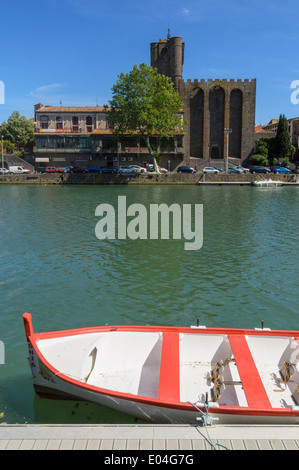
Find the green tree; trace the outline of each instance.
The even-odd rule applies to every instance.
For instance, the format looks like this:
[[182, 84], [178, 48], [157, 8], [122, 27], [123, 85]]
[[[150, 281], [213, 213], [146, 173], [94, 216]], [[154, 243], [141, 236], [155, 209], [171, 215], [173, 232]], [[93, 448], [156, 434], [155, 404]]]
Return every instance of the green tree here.
[[118, 77], [116, 84], [112, 87], [112, 100], [108, 102], [110, 108], [107, 113], [108, 120], [114, 127], [114, 133], [118, 135], [133, 134], [140, 133], [143, 138], [154, 163], [155, 170], [159, 172], [158, 166], [156, 160], [157, 154], [152, 147], [150, 140], [150, 136], [165, 137], [173, 136], [177, 133], [182, 133], [184, 124], [180, 114], [183, 108], [183, 104], [178, 93], [175, 90], [172, 82], [170, 78], [157, 73], [156, 69], [145, 64], [141, 64], [139, 67], [135, 65], [132, 71], [127, 74], [121, 73]]
[[275, 152], [275, 141], [276, 141], [275, 137], [271, 137], [273, 138], [266, 139], [268, 148], [269, 160], [270, 164], [273, 165], [275, 164], [274, 161], [276, 157]]
[[253, 154], [251, 158], [251, 162], [253, 165], [257, 165], [268, 166], [269, 162], [268, 163], [268, 159], [265, 155], [257, 154]]
[[263, 138], [261, 138], [257, 140], [256, 145], [256, 154], [265, 156], [268, 160], [269, 153], [267, 140]]
[[290, 135], [288, 131], [288, 122], [285, 116], [280, 114], [277, 132], [275, 139], [275, 157], [279, 160], [281, 160], [286, 157], [290, 157], [292, 153], [292, 147], [290, 139]]
[[20, 115], [19, 111], [14, 111], [8, 119], [6, 123], [5, 121], [0, 127], [0, 132], [4, 139], [9, 141], [19, 148], [25, 149], [30, 147], [34, 140], [34, 126], [33, 122], [25, 117]]
[[4, 140], [3, 142], [3, 146], [4, 150], [6, 150], [8, 152], [13, 152], [14, 148], [14, 144], [10, 141], [8, 140]]

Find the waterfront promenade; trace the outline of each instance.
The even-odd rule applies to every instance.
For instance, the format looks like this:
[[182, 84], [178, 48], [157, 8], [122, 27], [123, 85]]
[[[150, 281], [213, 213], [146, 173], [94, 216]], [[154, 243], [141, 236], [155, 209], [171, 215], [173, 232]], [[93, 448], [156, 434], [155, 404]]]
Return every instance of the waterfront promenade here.
[[0, 450], [91, 450], [114, 451], [126, 451], [126, 455], [130, 455], [128, 451], [174, 451], [193, 452], [207, 450], [299, 450], [299, 426], [234, 425], [230, 426], [210, 426], [207, 433], [206, 428], [190, 425], [100, 425], [0, 425]]

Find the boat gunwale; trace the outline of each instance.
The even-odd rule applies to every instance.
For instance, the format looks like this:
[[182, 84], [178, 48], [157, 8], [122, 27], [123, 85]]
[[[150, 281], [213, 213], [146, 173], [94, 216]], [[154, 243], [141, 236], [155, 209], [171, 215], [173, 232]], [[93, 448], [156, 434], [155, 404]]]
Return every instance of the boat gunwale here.
[[[23, 316], [27, 340], [31, 345], [38, 357], [42, 362], [56, 378], [73, 386], [84, 390], [103, 395], [158, 407], [169, 408], [185, 411], [192, 411], [196, 412], [196, 408], [190, 402], [165, 401], [158, 398], [146, 397], [99, 387], [85, 383], [70, 377], [55, 368], [48, 361], [42, 353], [37, 344], [39, 340], [49, 339], [87, 334], [98, 332], [123, 331], [129, 331], [136, 332], [140, 331], [161, 332], [177, 332], [191, 334], [249, 335], [283, 337], [291, 337], [299, 342], [299, 331], [285, 330], [245, 329], [223, 328], [209, 328], [156, 326], [144, 325], [124, 326], [115, 326], [109, 325], [48, 332], [34, 333], [33, 331], [31, 314], [25, 313]], [[278, 408], [264, 409], [236, 406], [219, 405], [209, 407], [209, 413], [222, 414], [247, 415], [264, 416], [299, 417], [299, 410], [286, 409]], [[204, 410], [204, 406], [198, 406], [199, 409]]]

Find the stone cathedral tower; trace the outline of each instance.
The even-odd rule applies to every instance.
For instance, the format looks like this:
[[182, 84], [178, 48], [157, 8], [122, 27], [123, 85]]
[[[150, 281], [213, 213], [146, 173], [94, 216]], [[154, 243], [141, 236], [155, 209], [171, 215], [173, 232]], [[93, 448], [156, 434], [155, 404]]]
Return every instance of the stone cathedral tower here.
[[167, 40], [160, 40], [160, 42], [151, 43], [151, 66], [156, 68], [159, 74], [165, 75], [171, 78], [175, 85], [175, 87], [178, 91], [178, 86], [179, 82], [182, 78], [183, 71], [184, 55], [184, 43], [182, 43], [182, 38], [178, 37], [170, 37], [169, 32]]
[[184, 81], [183, 77], [184, 49], [185, 45], [180, 37], [171, 37], [168, 32], [168, 38], [151, 44], [151, 66], [157, 68], [158, 72], [170, 77], [184, 104], [184, 117], [188, 122], [185, 132], [184, 145], [185, 162], [190, 164], [190, 157], [198, 159], [198, 163], [211, 164], [215, 165], [226, 158], [227, 140], [228, 136], [223, 129], [230, 129], [229, 138], [229, 157], [238, 160], [241, 165], [252, 153], [254, 145], [255, 112], [256, 98], [256, 79], [235, 80], [219, 79], [211, 80], [196, 79]]

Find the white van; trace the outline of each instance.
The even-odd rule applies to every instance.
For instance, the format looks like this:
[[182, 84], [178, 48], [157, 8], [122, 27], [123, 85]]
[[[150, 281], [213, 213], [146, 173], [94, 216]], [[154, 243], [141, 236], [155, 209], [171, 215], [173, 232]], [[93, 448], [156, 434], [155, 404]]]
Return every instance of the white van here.
[[15, 174], [25, 173], [29, 173], [31, 172], [30, 170], [25, 168], [22, 166], [10, 166], [9, 168], [9, 172]]

